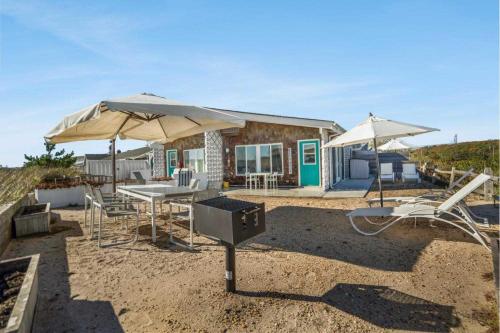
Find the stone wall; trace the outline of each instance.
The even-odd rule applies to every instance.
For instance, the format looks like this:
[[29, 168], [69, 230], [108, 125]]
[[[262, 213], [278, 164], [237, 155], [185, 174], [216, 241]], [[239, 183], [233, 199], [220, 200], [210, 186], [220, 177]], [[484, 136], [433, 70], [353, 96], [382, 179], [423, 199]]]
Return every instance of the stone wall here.
[[12, 203], [0, 205], [0, 255], [5, 250], [10, 241], [12, 237], [12, 224], [13, 216], [17, 213], [18, 209], [25, 205], [33, 204], [35, 200], [32, 195], [25, 195], [24, 197]]

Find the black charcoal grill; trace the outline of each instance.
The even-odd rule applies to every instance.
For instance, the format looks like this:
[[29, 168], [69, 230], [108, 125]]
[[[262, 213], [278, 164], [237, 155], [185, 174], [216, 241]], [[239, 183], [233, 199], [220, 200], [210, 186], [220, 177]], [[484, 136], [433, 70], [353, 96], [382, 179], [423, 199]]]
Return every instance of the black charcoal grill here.
[[195, 230], [202, 234], [219, 239], [226, 248], [226, 290], [230, 292], [235, 292], [235, 245], [240, 243], [265, 231], [265, 208], [264, 203], [255, 203], [227, 198], [228, 197], [219, 197], [201, 201], [199, 201], [193, 204]]

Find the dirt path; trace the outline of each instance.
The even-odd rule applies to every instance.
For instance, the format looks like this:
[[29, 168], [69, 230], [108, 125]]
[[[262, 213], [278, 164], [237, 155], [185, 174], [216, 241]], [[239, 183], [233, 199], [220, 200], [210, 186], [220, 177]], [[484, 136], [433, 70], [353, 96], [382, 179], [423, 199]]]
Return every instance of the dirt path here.
[[[345, 218], [346, 210], [366, 205], [362, 199], [335, 200], [272, 198], [244, 198], [266, 202], [268, 231], [237, 249], [237, 295], [224, 293], [224, 250], [214, 242], [201, 237], [194, 238], [200, 246], [197, 251], [191, 252], [167, 245], [164, 226], [157, 245], [150, 243], [150, 228], [145, 220], [141, 226], [140, 243], [100, 249], [83, 235], [78, 222], [83, 218], [82, 210], [60, 210], [63, 220], [58, 226], [58, 232], [46, 236], [12, 241], [3, 258], [41, 252], [40, 297], [34, 332], [89, 331], [166, 332], [175, 331], [224, 332], [268, 332], [272, 331], [303, 332], [444, 331], [473, 332], [487, 332], [488, 315], [494, 307], [494, 290], [491, 254], [460, 231], [447, 227], [432, 228], [426, 223], [400, 225], [377, 237], [364, 237], [355, 233]], [[175, 237], [185, 237], [187, 232], [176, 228]], [[121, 231], [110, 223], [113, 233]]]

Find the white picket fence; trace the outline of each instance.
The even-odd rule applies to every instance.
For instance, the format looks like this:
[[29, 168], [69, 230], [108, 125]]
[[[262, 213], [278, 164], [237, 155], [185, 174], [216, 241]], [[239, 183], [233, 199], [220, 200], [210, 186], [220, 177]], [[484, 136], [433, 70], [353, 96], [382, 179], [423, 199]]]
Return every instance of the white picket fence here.
[[[142, 171], [143, 176], [150, 175], [150, 168], [149, 164], [147, 160], [116, 160], [116, 173], [117, 181], [121, 181], [127, 179], [131, 179], [131, 171]], [[112, 167], [111, 160], [87, 160], [85, 166], [85, 173], [92, 175], [99, 175], [112, 176]], [[149, 179], [151, 177], [144, 177], [145, 179]]]

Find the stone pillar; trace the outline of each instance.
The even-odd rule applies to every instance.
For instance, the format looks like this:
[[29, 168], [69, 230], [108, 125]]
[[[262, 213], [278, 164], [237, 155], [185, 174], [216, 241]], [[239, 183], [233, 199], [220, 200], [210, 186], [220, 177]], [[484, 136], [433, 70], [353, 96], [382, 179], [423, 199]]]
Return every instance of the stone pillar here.
[[[331, 155], [330, 152], [330, 148], [324, 149], [320, 148], [321, 164], [321, 185], [322, 189], [326, 191], [330, 189], [330, 173], [331, 163], [330, 159]], [[321, 128], [320, 133], [321, 137], [320, 146], [322, 146], [329, 142], [329, 138], [328, 133], [325, 129]]]
[[223, 143], [222, 136], [220, 131], [210, 131], [204, 133], [205, 147], [205, 168], [207, 172], [208, 188], [222, 188], [223, 176], [224, 171], [223, 166]]
[[164, 146], [161, 144], [157, 143], [153, 143], [151, 146], [152, 150], [153, 162], [153, 168], [152, 173], [153, 177], [163, 177], [166, 175], [165, 164], [165, 153]]

